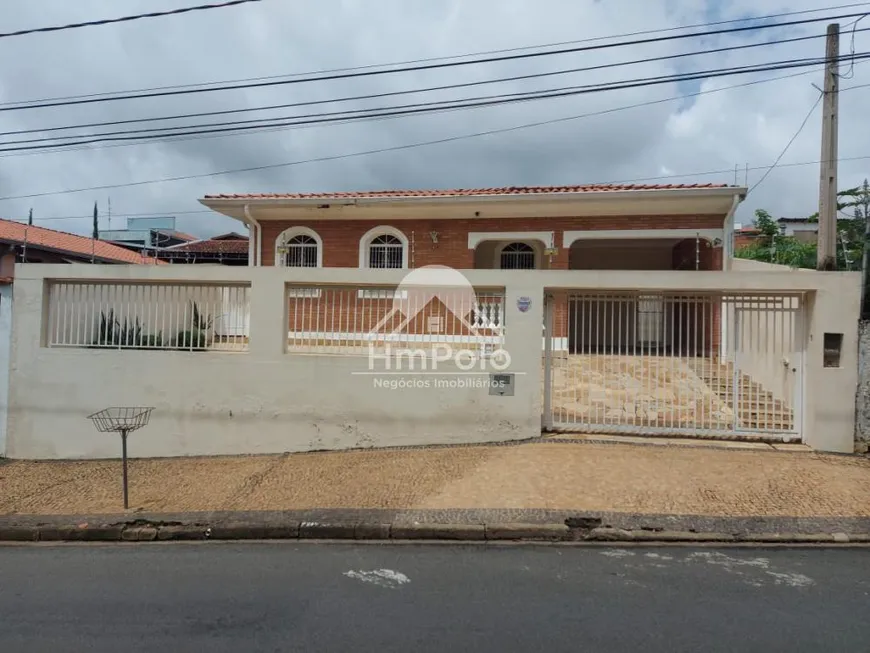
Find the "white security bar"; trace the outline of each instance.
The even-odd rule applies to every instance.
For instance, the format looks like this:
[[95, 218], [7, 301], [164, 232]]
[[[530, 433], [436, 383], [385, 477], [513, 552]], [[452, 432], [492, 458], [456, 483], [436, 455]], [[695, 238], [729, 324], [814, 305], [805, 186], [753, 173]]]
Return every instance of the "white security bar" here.
[[439, 344], [458, 348], [489, 351], [503, 347], [505, 334], [503, 289], [406, 288], [344, 287], [329, 286], [305, 287], [290, 285], [287, 290], [288, 322], [288, 352], [361, 355], [388, 347], [408, 347], [428, 349]]
[[568, 338], [568, 352], [550, 352], [549, 368], [548, 419], [554, 427], [591, 432], [650, 433], [721, 436], [777, 435], [786, 440], [800, 437], [803, 340], [802, 296], [798, 295], [774, 295], [595, 293], [561, 292], [552, 296], [554, 318], [551, 336]]
[[250, 319], [250, 287], [242, 285], [148, 284], [111, 282], [97, 283], [56, 281], [49, 284], [48, 327], [46, 342], [49, 347], [65, 347], [119, 349], [244, 351], [248, 349], [248, 335]]

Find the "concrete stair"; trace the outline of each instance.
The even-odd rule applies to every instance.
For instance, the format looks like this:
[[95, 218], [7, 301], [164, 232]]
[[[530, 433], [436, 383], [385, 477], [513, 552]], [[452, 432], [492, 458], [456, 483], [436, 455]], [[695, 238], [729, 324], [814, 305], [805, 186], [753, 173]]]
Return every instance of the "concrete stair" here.
[[689, 366], [712, 391], [736, 413], [738, 429], [753, 431], [787, 431], [794, 430], [794, 410], [784, 402], [775, 398], [773, 394], [746, 374], [738, 374], [736, 380], [733, 364], [716, 362], [708, 359], [688, 361]]

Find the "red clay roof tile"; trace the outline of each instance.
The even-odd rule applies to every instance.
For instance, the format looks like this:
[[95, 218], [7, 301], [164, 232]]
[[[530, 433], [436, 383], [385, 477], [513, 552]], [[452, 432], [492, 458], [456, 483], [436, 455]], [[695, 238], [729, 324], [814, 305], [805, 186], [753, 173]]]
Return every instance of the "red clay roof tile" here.
[[154, 258], [147, 258], [136, 252], [115, 245], [108, 242], [68, 233], [8, 220], [0, 219], [0, 241], [27, 244], [37, 248], [41, 247], [72, 254], [82, 257], [94, 257], [103, 261], [110, 261], [134, 264], [156, 264]]
[[216, 194], [206, 195], [204, 199], [228, 200], [245, 199], [342, 199], [365, 198], [447, 197], [471, 196], [518, 195], [568, 193], [588, 193], [629, 191], [728, 188], [727, 184], [709, 184], [598, 184], [567, 186], [531, 186], [469, 189], [419, 190], [392, 190], [349, 192], [307, 193], [264, 193], [242, 194]]
[[216, 239], [200, 240], [168, 247], [165, 251], [178, 252], [201, 253], [228, 254], [247, 254], [249, 250], [249, 243], [247, 238], [242, 238], [238, 239]]

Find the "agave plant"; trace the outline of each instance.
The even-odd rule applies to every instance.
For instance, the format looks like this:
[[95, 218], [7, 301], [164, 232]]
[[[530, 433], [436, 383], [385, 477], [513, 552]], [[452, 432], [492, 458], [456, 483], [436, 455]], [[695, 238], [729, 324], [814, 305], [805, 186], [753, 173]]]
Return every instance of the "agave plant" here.
[[114, 310], [110, 310], [108, 314], [101, 312], [99, 333], [94, 345], [114, 345], [118, 344], [119, 336], [118, 330], [120, 326], [119, 322], [115, 317]]
[[210, 316], [204, 316], [199, 310], [198, 304], [196, 302], [192, 302], [192, 310], [193, 314], [192, 321], [192, 325], [193, 329], [201, 331], [209, 331], [213, 323], [213, 318]]
[[122, 347], [136, 347], [141, 345], [143, 337], [142, 330], [139, 318], [136, 317], [135, 322], [129, 323], [126, 317], [119, 333], [119, 342]]

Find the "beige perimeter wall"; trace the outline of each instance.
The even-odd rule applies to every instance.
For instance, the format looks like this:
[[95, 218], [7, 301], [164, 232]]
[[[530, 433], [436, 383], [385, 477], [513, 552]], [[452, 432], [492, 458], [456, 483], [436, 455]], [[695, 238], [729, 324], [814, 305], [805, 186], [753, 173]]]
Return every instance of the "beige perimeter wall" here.
[[[817, 449], [851, 452], [854, 438], [854, 398], [857, 381], [857, 313], [860, 275], [843, 273], [747, 272], [516, 271], [480, 270], [463, 272], [476, 287], [506, 288], [506, 343], [516, 381], [515, 396], [491, 396], [487, 388], [406, 387], [393, 390], [375, 387], [366, 358], [286, 353], [287, 325], [284, 300], [287, 284], [400, 284], [404, 272], [392, 270], [249, 268], [212, 266], [155, 266], [27, 265], [16, 268], [7, 446], [6, 456], [17, 458], [98, 458], [119, 456], [119, 437], [95, 432], [86, 415], [109, 406], [144, 405], [156, 408], [150, 425], [131, 437], [130, 452], [134, 457], [284, 452], [361, 447], [502, 441], [534, 437], [541, 432], [541, 343], [544, 289], [726, 292], [807, 292], [808, 331], [804, 345], [804, 439]], [[249, 283], [251, 288], [250, 349], [243, 353], [69, 349], [44, 346], [46, 289], [52, 280]], [[822, 335], [826, 331], [843, 333], [846, 346], [839, 368], [822, 368]], [[531, 298], [530, 310], [520, 312], [517, 299]]]

